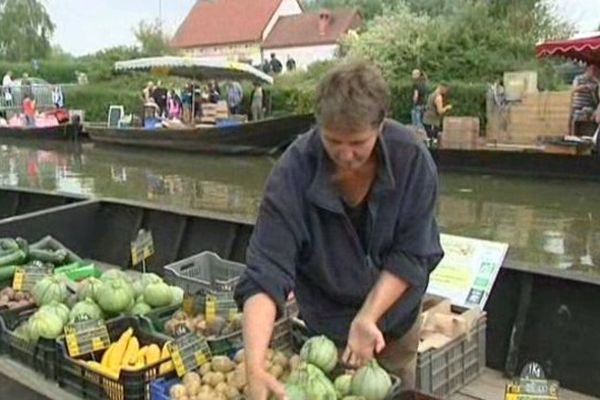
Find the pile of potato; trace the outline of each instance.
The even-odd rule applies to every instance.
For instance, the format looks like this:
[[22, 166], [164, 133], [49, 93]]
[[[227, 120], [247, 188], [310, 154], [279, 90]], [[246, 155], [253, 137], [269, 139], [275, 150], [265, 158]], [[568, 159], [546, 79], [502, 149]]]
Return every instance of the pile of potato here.
[[208, 338], [217, 337], [230, 334], [241, 330], [242, 326], [242, 314], [238, 313], [227, 321], [222, 316], [217, 316], [209, 321], [201, 313], [195, 317], [191, 317], [181, 310], [174, 313], [172, 317], [165, 323], [164, 328], [165, 333], [174, 337], [178, 331], [178, 328], [183, 325], [191, 332], [199, 333]]
[[[225, 356], [214, 356], [210, 363], [203, 364], [197, 372], [189, 372], [183, 378], [181, 383], [171, 386], [169, 394], [172, 400], [236, 400], [242, 398], [247, 389], [246, 373], [243, 350], [236, 354], [233, 360]], [[268, 371], [282, 382], [297, 365], [301, 362], [299, 356], [295, 355], [289, 358], [281, 352], [269, 350], [268, 357]]]
[[10, 309], [14, 309], [31, 305], [35, 302], [32, 297], [29, 293], [20, 291], [15, 291], [10, 287], [6, 287], [0, 291], [0, 307], [6, 307]]

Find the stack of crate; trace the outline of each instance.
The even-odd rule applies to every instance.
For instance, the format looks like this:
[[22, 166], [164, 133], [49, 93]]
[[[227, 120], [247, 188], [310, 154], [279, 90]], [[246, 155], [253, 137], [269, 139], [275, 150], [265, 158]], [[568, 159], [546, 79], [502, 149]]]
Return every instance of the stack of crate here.
[[478, 117], [445, 117], [443, 125], [443, 132], [441, 136], [439, 148], [452, 149], [473, 150], [478, 148], [480, 127], [480, 122]]
[[219, 120], [229, 119], [229, 112], [228, 107], [226, 101], [220, 101], [217, 103], [208, 103], [202, 104], [202, 117], [201, 122], [207, 124], [215, 124]]
[[[558, 137], [566, 135], [568, 131], [571, 97], [571, 91], [562, 91], [560, 92], [544, 92], [533, 94], [528, 94], [523, 97], [520, 103], [514, 103], [508, 106], [503, 115], [492, 114], [489, 119], [487, 134], [487, 142], [493, 144], [508, 144], [531, 145], [537, 144], [540, 137]], [[500, 124], [500, 120], [504, 120], [504, 124]]]

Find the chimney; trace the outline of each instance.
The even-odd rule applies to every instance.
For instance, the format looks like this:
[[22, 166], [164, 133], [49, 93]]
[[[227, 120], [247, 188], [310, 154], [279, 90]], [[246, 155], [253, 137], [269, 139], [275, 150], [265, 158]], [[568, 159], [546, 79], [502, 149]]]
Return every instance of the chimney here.
[[318, 24], [319, 34], [322, 36], [326, 35], [328, 29], [332, 18], [331, 11], [327, 10], [322, 10], [319, 15], [319, 20]]

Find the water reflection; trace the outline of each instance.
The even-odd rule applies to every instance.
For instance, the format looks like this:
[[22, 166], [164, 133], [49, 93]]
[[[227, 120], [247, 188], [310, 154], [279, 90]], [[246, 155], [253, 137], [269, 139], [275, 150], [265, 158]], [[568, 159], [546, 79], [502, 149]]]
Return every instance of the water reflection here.
[[[247, 157], [220, 157], [145, 150], [97, 147], [90, 144], [78, 146], [64, 144], [5, 142], [0, 147], [0, 185], [19, 186], [153, 202], [181, 208], [199, 209], [250, 220], [254, 219], [261, 199], [264, 182], [275, 161], [269, 158]], [[600, 276], [600, 224], [596, 210], [600, 200], [600, 191], [597, 184], [589, 182], [513, 179], [485, 176], [445, 174], [441, 178], [441, 196], [439, 208], [440, 222], [443, 232], [506, 242], [510, 244], [510, 260], [520, 263], [578, 271]]]

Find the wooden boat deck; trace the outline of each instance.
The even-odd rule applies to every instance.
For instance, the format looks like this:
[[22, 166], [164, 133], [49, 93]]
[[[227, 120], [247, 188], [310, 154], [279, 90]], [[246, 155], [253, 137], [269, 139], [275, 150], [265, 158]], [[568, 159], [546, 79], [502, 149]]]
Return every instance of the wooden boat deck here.
[[[482, 375], [461, 390], [450, 397], [450, 400], [499, 400], [504, 399], [505, 386], [509, 381], [503, 376], [501, 372], [488, 369], [486, 369]], [[596, 398], [567, 390], [562, 388], [559, 393], [560, 400], [591, 400]]]

